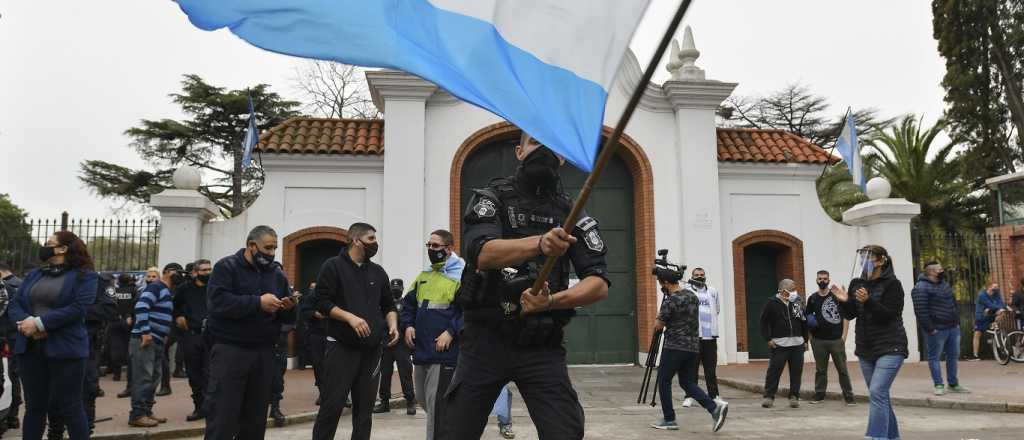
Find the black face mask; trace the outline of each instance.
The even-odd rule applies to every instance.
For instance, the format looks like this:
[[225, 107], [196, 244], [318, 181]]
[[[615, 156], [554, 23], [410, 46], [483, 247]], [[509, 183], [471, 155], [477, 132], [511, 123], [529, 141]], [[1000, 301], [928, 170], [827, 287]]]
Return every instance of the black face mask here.
[[186, 281], [185, 277], [179, 273], [175, 273], [171, 275], [171, 286], [168, 286], [174, 288], [182, 284]]
[[364, 249], [364, 255], [367, 260], [375, 256], [378, 250], [378, 243], [368, 243], [360, 241], [363, 245]]
[[55, 251], [55, 247], [41, 246], [38, 252], [38, 257], [41, 262], [47, 262], [48, 260], [56, 255]]
[[432, 264], [437, 264], [443, 262], [447, 259], [447, 255], [444, 249], [435, 250], [431, 249], [427, 250], [428, 257]]
[[704, 287], [706, 284], [706, 277], [692, 277], [690, 281], [694, 285], [698, 287]]
[[210, 274], [200, 274], [196, 276], [197, 280], [205, 284], [209, 282], [210, 276]]
[[274, 255], [272, 254], [267, 255], [257, 249], [252, 254], [253, 263], [259, 270], [264, 271], [269, 270], [272, 265], [274, 261]]
[[818, 285], [820, 289], [825, 289], [828, 287], [829, 283], [830, 282], [825, 281], [821, 281], [816, 284]]
[[546, 195], [553, 194], [557, 189], [560, 178], [558, 173], [558, 169], [560, 165], [560, 160], [552, 151], [545, 147], [539, 147], [528, 155], [519, 166], [517, 170], [517, 180], [524, 184], [526, 190], [536, 195]]
[[938, 273], [937, 277], [940, 282], [945, 281], [946, 279], [946, 274], [943, 270], [943, 272]]

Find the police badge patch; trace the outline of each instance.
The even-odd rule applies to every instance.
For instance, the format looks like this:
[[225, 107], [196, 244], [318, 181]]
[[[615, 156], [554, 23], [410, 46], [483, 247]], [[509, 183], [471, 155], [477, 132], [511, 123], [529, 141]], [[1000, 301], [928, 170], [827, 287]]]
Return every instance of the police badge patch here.
[[496, 213], [496, 208], [494, 204], [491, 200], [485, 198], [481, 198], [478, 202], [473, 208], [474, 213], [481, 218], [486, 218], [493, 217]]
[[599, 234], [597, 229], [592, 229], [586, 233], [584, 237], [587, 247], [591, 250], [595, 252], [602, 252], [605, 246], [601, 237]]

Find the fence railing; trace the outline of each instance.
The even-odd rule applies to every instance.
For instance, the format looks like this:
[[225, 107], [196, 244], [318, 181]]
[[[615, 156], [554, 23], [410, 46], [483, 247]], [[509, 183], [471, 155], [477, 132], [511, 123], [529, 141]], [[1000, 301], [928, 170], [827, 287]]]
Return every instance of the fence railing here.
[[0, 260], [11, 264], [15, 273], [22, 274], [39, 264], [37, 256], [38, 249], [50, 235], [59, 230], [68, 230], [73, 232], [84, 241], [93, 258], [96, 271], [138, 271], [156, 265], [159, 246], [159, 221], [148, 219], [72, 219], [66, 212], [60, 218], [40, 219], [31, 219], [24, 222], [18, 227], [10, 228], [0, 232]]
[[[923, 232], [913, 228], [912, 233], [912, 248], [914, 259], [914, 280], [907, 284], [914, 285], [926, 262], [935, 261], [941, 263], [947, 273], [947, 280], [953, 288], [956, 301], [959, 307], [961, 335], [961, 354], [967, 355], [972, 353], [972, 340], [974, 325], [975, 305], [979, 292], [987, 288], [990, 282], [996, 282], [1003, 291], [1009, 294], [1015, 287], [1002, 269], [1011, 257], [1009, 238], [971, 231], [954, 233], [936, 232]], [[926, 355], [923, 335], [919, 335], [921, 355]], [[992, 354], [983, 347], [980, 351], [983, 356]]]

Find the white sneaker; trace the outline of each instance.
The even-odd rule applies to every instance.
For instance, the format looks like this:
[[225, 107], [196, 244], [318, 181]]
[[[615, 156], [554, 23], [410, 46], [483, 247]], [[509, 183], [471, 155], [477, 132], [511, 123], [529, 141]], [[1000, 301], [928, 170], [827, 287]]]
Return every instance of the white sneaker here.
[[728, 404], [728, 402], [723, 400], [720, 396], [714, 399], [715, 403], [718, 405]]
[[682, 404], [682, 407], [689, 408], [693, 406], [695, 402], [693, 398], [689, 397], [685, 398]]

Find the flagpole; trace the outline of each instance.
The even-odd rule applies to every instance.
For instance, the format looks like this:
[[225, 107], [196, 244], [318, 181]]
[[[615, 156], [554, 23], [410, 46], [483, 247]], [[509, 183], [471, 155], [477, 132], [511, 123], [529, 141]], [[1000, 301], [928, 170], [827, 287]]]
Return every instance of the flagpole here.
[[[840, 136], [837, 136], [837, 139], [833, 142], [833, 146], [828, 150], [828, 155], [831, 159], [838, 142], [838, 138], [841, 136], [843, 128], [845, 128], [846, 121], [847, 121], [850, 115], [852, 108], [848, 107], [847, 111], [843, 118], [843, 125], [840, 130]], [[827, 170], [832, 164], [828, 163], [823, 169], [822, 172], [818, 179], [822, 178]]]
[[[648, 65], [644, 72], [612, 133], [605, 142], [599, 154], [592, 171], [584, 183], [568, 216], [564, 221], [563, 225], [570, 233], [576, 222], [594, 187], [619, 145], [619, 141], [658, 65], [665, 51], [668, 47], [692, 1], [693, 0], [683, 0], [675, 14]], [[538, 294], [554, 267], [557, 257], [548, 256], [537, 279], [531, 288], [530, 293], [534, 295]]]

